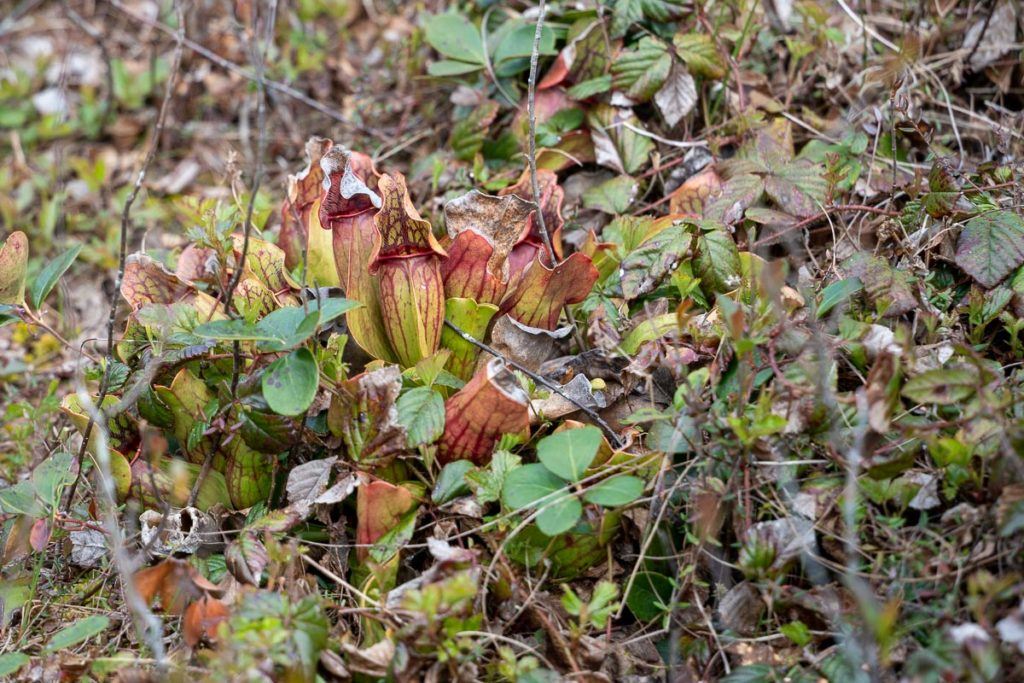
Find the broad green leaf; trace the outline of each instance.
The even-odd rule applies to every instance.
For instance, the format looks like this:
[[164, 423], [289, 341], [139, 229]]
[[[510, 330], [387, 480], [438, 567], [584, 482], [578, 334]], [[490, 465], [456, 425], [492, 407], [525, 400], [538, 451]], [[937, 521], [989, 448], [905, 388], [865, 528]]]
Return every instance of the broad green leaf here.
[[451, 60], [439, 60], [428, 65], [427, 69], [427, 73], [432, 76], [439, 77], [445, 77], [463, 75], [483, 69], [485, 65]]
[[627, 211], [637, 195], [638, 185], [637, 181], [630, 176], [622, 175], [608, 180], [585, 191], [582, 196], [583, 203], [585, 207], [599, 210], [611, 214], [621, 214]]
[[56, 633], [45, 647], [43, 652], [50, 653], [68, 648], [84, 641], [106, 630], [109, 626], [110, 620], [107, 616], [99, 615], [94, 615], [76, 621], [71, 625]]
[[456, 60], [482, 65], [486, 63], [480, 31], [464, 15], [450, 12], [429, 17], [424, 24], [425, 38], [430, 45], [441, 54]]
[[672, 579], [667, 576], [653, 572], [639, 572], [635, 578], [629, 593], [626, 598], [626, 605], [638, 620], [644, 622], [650, 621], [662, 615], [670, 606], [674, 586]]
[[771, 667], [765, 664], [753, 664], [742, 666], [736, 669], [721, 679], [721, 683], [773, 683], [777, 680]]
[[912, 378], [906, 382], [901, 392], [903, 396], [917, 403], [945, 405], [957, 403], [971, 396], [975, 391], [978, 385], [979, 379], [977, 371], [967, 367], [934, 368]]
[[70, 485], [76, 477], [74, 456], [66, 451], [56, 451], [45, 460], [32, 472], [32, 480], [36, 494], [41, 502], [51, 507], [58, 505], [65, 486]]
[[213, 321], [199, 325], [192, 331], [196, 336], [223, 341], [258, 341], [262, 351], [283, 351], [303, 343], [316, 331], [317, 327], [328, 323], [350, 310], [359, 307], [361, 303], [341, 298], [310, 301], [305, 308], [298, 306], [285, 307], [273, 311], [257, 322], [252, 324], [240, 319]]
[[678, 55], [686, 64], [692, 74], [711, 79], [722, 79], [726, 73], [725, 66], [712, 38], [705, 34], [689, 33], [685, 34], [681, 33], [675, 36], [673, 40]]
[[42, 517], [47, 513], [36, 497], [35, 488], [31, 482], [23, 481], [8, 487], [0, 489], [0, 512], [8, 514], [26, 515], [32, 517]]
[[614, 88], [626, 94], [629, 98], [638, 102], [648, 102], [665, 82], [668, 77], [672, 63], [672, 58], [664, 44], [657, 40], [649, 37], [644, 37], [638, 44], [636, 49], [627, 51], [618, 57], [611, 67]]
[[84, 246], [79, 243], [57, 258], [47, 264], [38, 274], [31, 285], [29, 293], [29, 302], [32, 307], [37, 309], [42, 303], [62, 276], [72, 264]]
[[[541, 464], [529, 464], [514, 469], [506, 476], [502, 490], [502, 500], [505, 506], [513, 510], [521, 510], [529, 507], [538, 501], [544, 499], [554, 493], [560, 491], [566, 486], [566, 482], [553, 474]], [[550, 500], [554, 499], [553, 495]]]
[[736, 289], [740, 283], [740, 271], [741, 267], [738, 249], [732, 237], [725, 229], [714, 228], [709, 230], [702, 229], [698, 237], [696, 257], [694, 263], [694, 272], [701, 280], [704, 290], [709, 293], [723, 293]]
[[274, 361], [267, 369], [262, 378], [262, 391], [264, 398], [271, 409], [281, 415], [296, 416], [304, 413], [312, 403], [318, 387], [319, 375], [317, 363], [311, 352], [304, 347]]
[[552, 502], [544, 503], [540, 512], [535, 519], [538, 528], [548, 536], [556, 536], [573, 528], [582, 514], [582, 504], [574, 496], [565, 495]]
[[981, 214], [967, 221], [956, 245], [955, 263], [982, 285], [991, 289], [1024, 262], [1024, 220], [1016, 213], [1004, 209]]
[[538, 459], [549, 471], [563, 479], [573, 482], [579, 481], [596, 456], [602, 442], [602, 432], [596, 427], [588, 425], [577, 429], [567, 429], [544, 438], [537, 445]]
[[[533, 44], [536, 30], [533, 22], [526, 23], [514, 22], [518, 25], [512, 26], [509, 30], [493, 35], [489, 38], [489, 43], [492, 47], [492, 62], [496, 75], [501, 78], [506, 78], [514, 75], [529, 68], [529, 59], [532, 53]], [[548, 55], [555, 53], [555, 35], [550, 26], [546, 25], [542, 27], [539, 49], [539, 55]]]
[[430, 387], [417, 387], [408, 391], [397, 400], [398, 422], [405, 427], [407, 435], [407, 443], [410, 448], [414, 448], [432, 443], [438, 439], [444, 431], [445, 419], [444, 401], [440, 395]]
[[629, 504], [639, 498], [644, 488], [644, 481], [637, 477], [629, 475], [618, 475], [600, 482], [594, 486], [587, 489], [583, 496], [585, 501], [607, 507], [617, 507]]
[[444, 466], [439, 474], [432, 493], [432, 501], [437, 504], [443, 504], [469, 491], [466, 481], [466, 474], [475, 469], [474, 463], [467, 460], [457, 460]]
[[581, 82], [572, 86], [567, 92], [570, 97], [575, 100], [585, 100], [596, 95], [606, 92], [611, 89], [613, 80], [611, 75], [602, 75]]
[[838, 305], [846, 301], [855, 294], [863, 289], [863, 284], [858, 278], [854, 277], [833, 282], [822, 290], [819, 303], [816, 312], [816, 317], [820, 318], [826, 315]]
[[12, 676], [20, 671], [23, 666], [30, 661], [29, 655], [19, 652], [10, 652], [0, 656], [0, 677], [7, 677]]

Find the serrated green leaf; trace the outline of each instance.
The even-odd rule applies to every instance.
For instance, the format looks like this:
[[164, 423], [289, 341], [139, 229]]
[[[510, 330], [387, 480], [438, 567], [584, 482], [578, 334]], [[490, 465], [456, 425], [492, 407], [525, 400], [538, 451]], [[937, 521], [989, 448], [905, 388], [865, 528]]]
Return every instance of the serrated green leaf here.
[[566, 93], [574, 100], [584, 100], [599, 94], [606, 92], [611, 89], [613, 80], [611, 75], [602, 75], [578, 83], [572, 86]]
[[692, 74], [710, 79], [722, 79], [726, 73], [725, 66], [712, 38], [708, 35], [695, 33], [680, 33], [674, 37], [673, 42], [678, 55], [686, 64]]
[[549, 471], [561, 478], [573, 482], [579, 481], [596, 456], [602, 442], [602, 432], [596, 427], [589, 425], [576, 429], [567, 429], [544, 438], [537, 443], [538, 459]]
[[702, 229], [698, 237], [696, 254], [694, 262], [694, 272], [701, 280], [703, 288], [709, 293], [724, 293], [732, 290], [739, 286], [741, 265], [738, 250], [732, 236], [722, 227], [708, 230]]
[[627, 212], [637, 193], [638, 185], [637, 181], [631, 176], [617, 176], [586, 190], [582, 196], [583, 203], [585, 207], [599, 210], [611, 214], [621, 214]]
[[398, 422], [405, 427], [407, 436], [407, 443], [410, 448], [414, 448], [432, 443], [438, 439], [444, 431], [445, 419], [444, 401], [440, 395], [430, 387], [417, 387], [408, 391], [397, 400]]
[[958, 239], [955, 257], [956, 264], [984, 287], [994, 287], [1024, 262], [1024, 219], [1012, 211], [1000, 210], [982, 214], [968, 220]]
[[633, 50], [627, 51], [620, 55], [612, 65], [613, 87], [637, 102], [648, 102], [665, 82], [671, 69], [672, 59], [665, 45], [656, 39], [644, 37]]

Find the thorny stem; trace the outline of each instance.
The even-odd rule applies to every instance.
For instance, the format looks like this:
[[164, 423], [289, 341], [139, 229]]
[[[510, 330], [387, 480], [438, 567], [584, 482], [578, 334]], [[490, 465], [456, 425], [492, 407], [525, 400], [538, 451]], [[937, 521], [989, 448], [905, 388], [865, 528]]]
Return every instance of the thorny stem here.
[[625, 445], [612, 427], [592, 409], [584, 405], [563, 391], [559, 385], [554, 383], [517, 362], [505, 356], [498, 351], [472, 336], [450, 321], [446, 319], [445, 324], [469, 343], [499, 359], [504, 363], [518, 370], [576, 406], [606, 433], [615, 448], [620, 450]]
[[[114, 349], [114, 328], [116, 320], [117, 306], [126, 266], [128, 243], [132, 227], [130, 211], [140, 191], [150, 165], [154, 158], [162, 136], [170, 103], [176, 86], [183, 52], [185, 25], [184, 8], [181, 2], [174, 2], [178, 25], [175, 33], [176, 45], [164, 96], [157, 117], [147, 152], [133, 186], [124, 205], [121, 217], [117, 275], [110, 295], [107, 325], [107, 343], [104, 372], [96, 405], [99, 412], [103, 412], [103, 403], [109, 390]], [[75, 480], [70, 487], [65, 504], [65, 512], [70, 510], [81, 476], [83, 459], [94, 427], [94, 417], [90, 414], [78, 455], [79, 470]]]

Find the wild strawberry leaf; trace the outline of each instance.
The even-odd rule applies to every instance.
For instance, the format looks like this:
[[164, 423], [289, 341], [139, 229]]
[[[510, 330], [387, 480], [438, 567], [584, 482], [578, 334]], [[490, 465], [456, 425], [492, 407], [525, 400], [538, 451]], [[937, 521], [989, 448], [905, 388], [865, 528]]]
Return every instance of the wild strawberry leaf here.
[[1004, 209], [981, 214], [967, 221], [958, 239], [955, 257], [956, 264], [982, 285], [989, 288], [994, 287], [1024, 262], [1024, 220], [1016, 213]]

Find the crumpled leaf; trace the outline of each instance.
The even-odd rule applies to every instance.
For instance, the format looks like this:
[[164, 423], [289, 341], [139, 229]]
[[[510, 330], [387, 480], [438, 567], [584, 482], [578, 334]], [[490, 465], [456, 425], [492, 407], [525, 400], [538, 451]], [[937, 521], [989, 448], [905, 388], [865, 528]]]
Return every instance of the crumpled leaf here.
[[654, 95], [654, 101], [668, 126], [673, 127], [684, 117], [692, 112], [697, 103], [698, 95], [695, 82], [689, 71], [681, 64], [675, 63], [663, 85]]
[[362, 306], [348, 314], [347, 321], [349, 333], [357, 344], [372, 357], [394, 363], [396, 356], [387, 337], [380, 308], [379, 280], [369, 272], [369, 264], [381, 240], [374, 223], [374, 216], [383, 203], [376, 191], [378, 175], [369, 157], [334, 146], [320, 161], [325, 177], [325, 192], [320, 209], [319, 218], [323, 228], [332, 232], [334, 255], [340, 282], [347, 298], [360, 302]]
[[[561, 214], [564, 192], [555, 173], [546, 169], [537, 169], [537, 179], [540, 209], [556, 258], [561, 259], [563, 254], [561, 236], [564, 220]], [[540, 222], [534, 214], [526, 218], [526, 226], [521, 233], [509, 257], [511, 285], [526, 269], [538, 254], [544, 261], [549, 259], [540, 229]], [[530, 174], [527, 168], [516, 183], [500, 191], [499, 196], [514, 195], [529, 203], [535, 210], [534, 195]]]
[[402, 385], [400, 370], [397, 366], [390, 365], [380, 369], [363, 373], [339, 385], [337, 395], [333, 398], [328, 414], [328, 425], [332, 433], [342, 438], [349, 458], [360, 465], [369, 466], [385, 465], [393, 459], [396, 454], [406, 448], [406, 432], [398, 420], [398, 412], [396, 404]]
[[553, 268], [548, 268], [539, 259], [534, 261], [524, 274], [518, 286], [505, 300], [499, 309], [499, 315], [506, 313], [519, 322], [525, 325], [546, 330], [554, 330], [557, 326], [560, 313], [564, 306], [582, 301], [590, 292], [599, 275], [590, 258], [580, 253], [574, 253]]
[[184, 560], [172, 558], [166, 558], [156, 565], [138, 571], [132, 578], [136, 591], [146, 604], [151, 604], [158, 596], [163, 610], [167, 614], [181, 615], [188, 604], [202, 595], [204, 591], [219, 591], [218, 587], [207, 580], [194, 567]]
[[445, 430], [439, 445], [439, 461], [443, 464], [462, 459], [470, 460], [479, 465], [489, 463], [494, 446], [503, 435], [508, 434], [527, 436], [529, 432], [528, 398], [516, 379], [499, 359], [493, 359], [476, 373], [466, 386], [445, 402]]
[[29, 251], [28, 237], [21, 231], [14, 231], [6, 240], [0, 250], [0, 304], [20, 305], [24, 302], [25, 289]]
[[337, 459], [336, 455], [307, 462], [293, 467], [289, 473], [286, 488], [289, 502], [294, 503], [300, 501], [313, 501], [327, 490], [333, 466]]
[[[511, 276], [510, 258], [518, 243], [532, 239], [534, 204], [514, 194], [493, 196], [474, 191], [448, 202], [445, 206], [445, 221], [448, 234], [453, 238], [448, 257], [441, 266], [448, 298], [468, 298], [480, 303], [498, 304], [504, 295]], [[557, 185], [549, 186], [549, 198], [555, 191]]]
[[544, 362], [550, 358], [558, 340], [565, 339], [572, 331], [572, 325], [567, 325], [551, 331], [524, 325], [508, 315], [501, 315], [493, 323], [490, 336], [490, 346], [503, 357], [515, 362], [532, 371], [537, 371]]
[[441, 262], [447, 255], [433, 236], [429, 223], [422, 219], [411, 203], [403, 175], [390, 176], [385, 174], [377, 182], [384, 204], [373, 220], [382, 238], [372, 256], [369, 267], [370, 273], [378, 275], [380, 284], [380, 307], [385, 331], [399, 361], [407, 368], [438, 350], [444, 317], [444, 287], [441, 274]]
[[917, 299], [914, 290], [912, 278], [908, 272], [894, 268], [887, 260], [864, 252], [858, 252], [843, 261], [840, 268], [845, 278], [856, 277], [863, 283], [865, 291], [873, 304], [886, 306], [885, 315], [892, 317], [902, 315], [918, 307]]
[[228, 618], [229, 613], [226, 605], [221, 600], [205, 595], [198, 600], [194, 602], [186, 609], [182, 624], [182, 634], [187, 645], [194, 648], [204, 639], [211, 643], [216, 641], [218, 626]]
[[978, 215], [968, 220], [958, 239], [955, 257], [956, 264], [982, 285], [989, 288], [994, 287], [1024, 262], [1024, 220], [1016, 213], [1006, 210], [997, 210]]
[[72, 543], [71, 562], [76, 566], [89, 568], [98, 566], [103, 558], [107, 557], [108, 551], [104, 533], [94, 529], [83, 529], [81, 530], [71, 531], [69, 535]]

